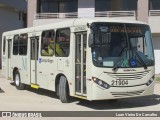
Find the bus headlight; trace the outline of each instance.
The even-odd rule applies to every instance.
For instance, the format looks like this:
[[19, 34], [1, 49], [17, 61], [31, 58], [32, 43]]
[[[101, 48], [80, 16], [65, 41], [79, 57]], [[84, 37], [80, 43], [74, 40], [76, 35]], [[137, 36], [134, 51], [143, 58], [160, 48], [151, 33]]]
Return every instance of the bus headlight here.
[[153, 76], [146, 84], [148, 87], [154, 80]]
[[105, 82], [97, 78], [93, 77], [92, 76], [92, 80], [97, 84], [102, 87], [106, 89], [109, 89], [110, 86]]

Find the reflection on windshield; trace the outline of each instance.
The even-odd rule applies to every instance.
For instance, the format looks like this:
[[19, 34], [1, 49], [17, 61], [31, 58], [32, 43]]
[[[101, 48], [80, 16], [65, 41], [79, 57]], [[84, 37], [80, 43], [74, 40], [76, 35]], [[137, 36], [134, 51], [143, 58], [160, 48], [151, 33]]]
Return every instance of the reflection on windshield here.
[[149, 27], [146, 25], [128, 24], [108, 23], [93, 23], [92, 25], [92, 29], [94, 37], [94, 44], [92, 48], [92, 59], [95, 66], [102, 67], [114, 67], [116, 64], [116, 67], [124, 67], [122, 68], [129, 67], [142, 67], [154, 65], [154, 59], [150, 32]]

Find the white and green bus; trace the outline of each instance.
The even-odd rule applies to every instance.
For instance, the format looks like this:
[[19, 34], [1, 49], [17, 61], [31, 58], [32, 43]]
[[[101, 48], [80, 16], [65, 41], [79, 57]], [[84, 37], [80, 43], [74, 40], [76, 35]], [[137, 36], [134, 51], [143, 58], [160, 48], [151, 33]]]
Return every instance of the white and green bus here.
[[124, 20], [104, 18], [81, 18], [39, 26], [16, 30], [2, 33], [2, 73], [6, 78], [14, 81], [16, 88], [20, 90], [25, 89], [29, 85], [34, 88], [41, 88], [57, 92], [56, 93], [62, 102], [69, 102], [70, 96], [86, 99], [91, 101], [93, 100], [118, 99], [122, 98], [143, 96], [152, 95], [154, 90], [154, 78], [155, 66], [150, 27], [146, 24], [141, 22], [135, 21]]

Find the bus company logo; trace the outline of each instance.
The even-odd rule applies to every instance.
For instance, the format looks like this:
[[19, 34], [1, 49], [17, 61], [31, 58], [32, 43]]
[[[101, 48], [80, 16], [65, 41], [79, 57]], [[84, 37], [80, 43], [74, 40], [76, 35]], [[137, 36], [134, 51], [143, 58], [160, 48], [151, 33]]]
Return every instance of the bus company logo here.
[[126, 72], [137, 71], [134, 69], [125, 69], [122, 71]]
[[54, 61], [49, 59], [45, 59], [39, 58], [38, 61], [40, 63], [44, 62], [45, 63], [53, 63]]

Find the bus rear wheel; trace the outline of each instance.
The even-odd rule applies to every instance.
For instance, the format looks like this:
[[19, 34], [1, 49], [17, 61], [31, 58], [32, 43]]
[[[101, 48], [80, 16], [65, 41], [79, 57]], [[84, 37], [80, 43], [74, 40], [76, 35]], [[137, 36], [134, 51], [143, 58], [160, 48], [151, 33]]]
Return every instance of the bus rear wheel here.
[[62, 103], [68, 103], [69, 101], [69, 88], [67, 80], [64, 76], [62, 76], [60, 77], [59, 88], [59, 97]]
[[20, 75], [18, 71], [16, 71], [14, 77], [14, 81], [15, 85], [18, 90], [24, 90], [26, 86], [25, 84], [21, 83], [21, 80]]

